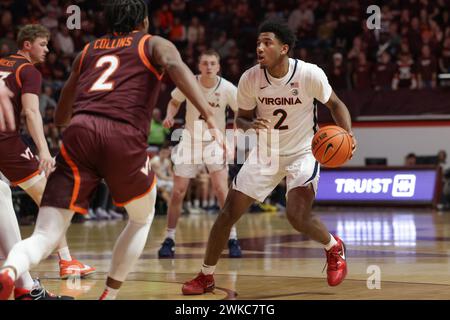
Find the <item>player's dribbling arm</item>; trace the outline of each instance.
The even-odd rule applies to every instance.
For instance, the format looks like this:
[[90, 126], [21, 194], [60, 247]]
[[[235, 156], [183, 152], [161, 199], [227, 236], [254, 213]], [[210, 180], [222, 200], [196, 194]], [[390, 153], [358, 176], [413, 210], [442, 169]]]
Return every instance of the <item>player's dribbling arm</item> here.
[[347, 107], [332, 90], [329, 100], [325, 103], [326, 107], [330, 110], [332, 116], [336, 124], [344, 129], [352, 136], [353, 140], [353, 152], [356, 148], [357, 143], [354, 135], [353, 137], [351, 122], [351, 117]]
[[75, 95], [77, 83], [79, 76], [78, 69], [80, 61], [81, 53], [75, 58], [72, 67], [72, 71], [61, 92], [60, 98], [55, 113], [54, 121], [56, 126], [67, 126], [72, 116], [73, 103], [75, 102]]
[[[151, 59], [153, 64], [162, 68], [170, 77], [173, 82], [192, 103], [210, 126], [213, 121], [212, 113], [209, 110], [208, 104], [192, 72], [182, 60], [178, 51], [174, 45], [169, 41], [157, 36], [153, 36], [149, 41], [149, 51], [151, 54]], [[213, 126], [216, 128], [215, 123]]]
[[15, 131], [15, 124], [13, 108], [10, 98], [12, 98], [13, 94], [6, 86], [3, 80], [0, 79], [0, 132], [8, 130]]

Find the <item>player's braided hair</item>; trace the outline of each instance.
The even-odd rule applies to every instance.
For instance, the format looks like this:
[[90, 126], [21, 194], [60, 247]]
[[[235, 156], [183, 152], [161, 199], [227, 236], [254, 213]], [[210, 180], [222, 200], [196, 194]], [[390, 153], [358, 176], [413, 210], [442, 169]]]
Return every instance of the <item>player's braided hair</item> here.
[[131, 32], [137, 28], [144, 20], [148, 15], [148, 9], [146, 3], [142, 0], [109, 0], [105, 5], [105, 17], [108, 24], [111, 32], [123, 33], [127, 33]]

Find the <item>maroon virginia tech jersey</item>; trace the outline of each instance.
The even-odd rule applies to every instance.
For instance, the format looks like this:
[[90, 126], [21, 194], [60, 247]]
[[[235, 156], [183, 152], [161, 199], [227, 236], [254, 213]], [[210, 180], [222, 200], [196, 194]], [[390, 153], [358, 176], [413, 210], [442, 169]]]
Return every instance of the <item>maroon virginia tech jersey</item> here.
[[4, 80], [8, 88], [13, 92], [14, 96], [12, 99], [16, 126], [16, 132], [0, 132], [0, 140], [18, 134], [20, 123], [20, 117], [22, 110], [21, 96], [26, 93], [32, 93], [38, 95], [40, 94], [42, 79], [41, 74], [30, 61], [21, 55], [15, 54], [17, 55], [11, 55], [0, 59], [0, 79]]
[[79, 71], [80, 75], [77, 86], [76, 97], [74, 105], [74, 115], [84, 113], [98, 115], [130, 124], [140, 130], [147, 137], [152, 114], [152, 110], [156, 103], [160, 89], [160, 81], [162, 77], [150, 62], [150, 56], [148, 48], [148, 42], [152, 35], [136, 31], [129, 34], [116, 36], [109, 35], [93, 41], [86, 45], [80, 58]]

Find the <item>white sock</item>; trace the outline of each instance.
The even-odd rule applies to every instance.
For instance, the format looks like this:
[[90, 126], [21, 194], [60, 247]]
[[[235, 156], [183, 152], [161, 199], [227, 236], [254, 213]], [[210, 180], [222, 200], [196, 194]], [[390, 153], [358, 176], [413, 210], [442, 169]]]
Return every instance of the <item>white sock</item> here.
[[211, 198], [209, 201], [209, 206], [211, 207], [215, 205], [215, 198]]
[[337, 242], [334, 237], [330, 234], [330, 242], [328, 244], [324, 245], [325, 250], [329, 251], [333, 246], [337, 244]]
[[60, 242], [70, 223], [74, 213], [65, 209], [60, 209], [49, 207], [41, 207], [38, 216], [34, 232], [31, 237], [17, 243], [9, 253], [8, 257], [4, 264], [6, 266], [10, 266], [15, 268], [17, 272], [17, 277], [19, 277], [36, 265], [45, 258], [48, 257]]
[[[8, 254], [16, 243], [22, 240], [19, 227], [12, 203], [12, 196], [10, 188], [7, 184], [0, 180], [0, 255], [6, 258]], [[31, 290], [34, 283], [31, 275], [26, 271], [22, 276], [18, 277], [15, 283], [15, 287]], [[8, 272], [13, 280], [16, 274]]]
[[201, 272], [205, 275], [210, 275], [214, 274], [216, 266], [209, 266], [205, 264], [203, 264], [201, 270]]
[[115, 300], [120, 289], [114, 289], [107, 286], [106, 286], [104, 290], [104, 291], [99, 299], [100, 300]]
[[195, 208], [199, 208], [200, 202], [197, 198], [196, 200], [195, 198], [193, 206]]
[[124, 282], [128, 274], [133, 268], [141, 254], [145, 246], [150, 229], [154, 216], [155, 210], [156, 188], [152, 188], [154, 189], [147, 195], [141, 198], [135, 200], [125, 206], [129, 216], [129, 220], [126, 226], [118, 238], [114, 246], [110, 269], [108, 276], [117, 281]]
[[235, 225], [233, 225], [230, 232], [229, 238], [230, 240], [233, 239], [237, 239], [237, 231]]
[[171, 238], [169, 239], [175, 240], [176, 228], [167, 228], [166, 237], [167, 238]]
[[62, 260], [68, 261], [72, 261], [72, 258], [68, 247], [67, 246], [58, 250], [59, 259]]

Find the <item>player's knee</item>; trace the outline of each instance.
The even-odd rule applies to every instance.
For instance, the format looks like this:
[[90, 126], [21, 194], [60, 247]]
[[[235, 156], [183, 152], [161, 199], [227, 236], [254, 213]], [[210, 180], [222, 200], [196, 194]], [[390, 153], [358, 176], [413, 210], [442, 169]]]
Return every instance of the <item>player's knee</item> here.
[[0, 196], [2, 196], [6, 199], [8, 199], [12, 197], [11, 189], [10, 189], [9, 185], [4, 182], [0, 180]]
[[180, 188], [178, 187], [173, 189], [172, 197], [172, 201], [180, 202], [183, 201], [184, 198], [186, 194], [187, 190], [187, 188]]
[[128, 213], [130, 221], [135, 223], [144, 224], [151, 224], [154, 218], [155, 210], [156, 189], [154, 188], [149, 194], [126, 205], [126, 209]]

